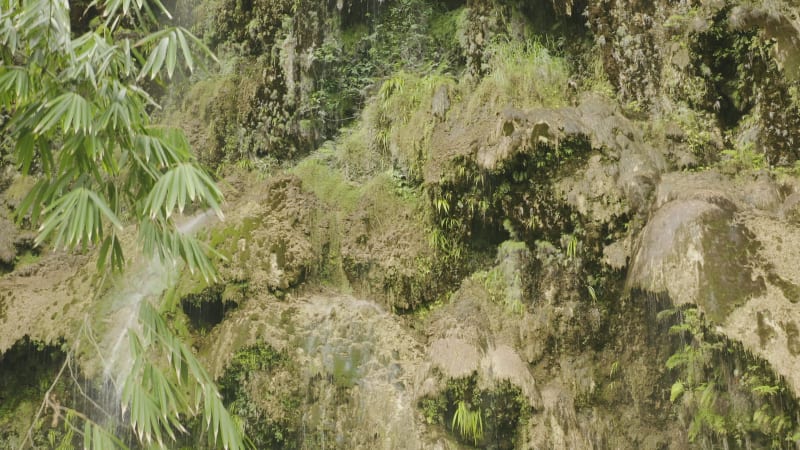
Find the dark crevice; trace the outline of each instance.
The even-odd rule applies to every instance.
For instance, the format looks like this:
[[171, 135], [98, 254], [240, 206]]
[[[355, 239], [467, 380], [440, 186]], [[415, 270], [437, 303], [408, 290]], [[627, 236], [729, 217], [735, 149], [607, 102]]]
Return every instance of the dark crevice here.
[[206, 288], [198, 294], [190, 294], [181, 299], [181, 305], [183, 311], [189, 319], [190, 323], [194, 330], [204, 333], [208, 331], [218, 324], [222, 322], [227, 311], [235, 308], [238, 306], [235, 302], [223, 300], [223, 294], [225, 291], [225, 285], [216, 284]]
[[[50, 345], [35, 341], [26, 335], [4, 353], [0, 354], [0, 417], [12, 414], [21, 402], [39, 399], [43, 398], [45, 392], [54, 378], [59, 368], [63, 363], [66, 356], [60, 343]], [[0, 429], [0, 435], [5, 431]]]

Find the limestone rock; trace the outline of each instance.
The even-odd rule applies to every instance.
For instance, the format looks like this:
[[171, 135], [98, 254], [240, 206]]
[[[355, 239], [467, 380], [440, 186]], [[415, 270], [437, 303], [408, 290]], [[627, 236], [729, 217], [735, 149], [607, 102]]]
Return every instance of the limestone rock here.
[[700, 305], [712, 319], [719, 323], [736, 307], [764, 289], [763, 280], [756, 279], [748, 263], [754, 249], [752, 238], [744, 227], [734, 222], [733, 211], [703, 200], [695, 199], [672, 200], [659, 208], [643, 230], [628, 276], [627, 288], [658, 294], [667, 294], [675, 305], [690, 303]]

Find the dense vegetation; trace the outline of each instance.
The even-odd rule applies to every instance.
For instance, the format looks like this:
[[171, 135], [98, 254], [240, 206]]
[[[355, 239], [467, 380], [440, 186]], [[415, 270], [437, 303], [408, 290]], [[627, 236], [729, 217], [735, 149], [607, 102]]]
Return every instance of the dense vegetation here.
[[[797, 56], [789, 42], [799, 36], [794, 7], [779, 1], [766, 6], [740, 2], [471, 1], [411, 0], [317, 2], [312, 0], [210, 0], [173, 3], [174, 18], [157, 2], [141, 4], [118, 0], [82, 7], [41, 0], [2, 6], [0, 100], [4, 109], [0, 169], [15, 175], [0, 183], [12, 211], [21, 227], [40, 230], [32, 244], [18, 237], [4, 271], [36, 277], [41, 246], [54, 246], [98, 257], [98, 268], [123, 266], [130, 249], [185, 261], [190, 271], [140, 312], [143, 331], [131, 335], [139, 358], [123, 396], [123, 410], [104, 428], [73, 404], [60, 405], [72, 424], [84, 421], [93, 445], [209, 447], [222, 446], [266, 448], [420, 446], [583, 448], [756, 447], [793, 448], [800, 438], [796, 367], [800, 341], [795, 315], [800, 282], [792, 265], [800, 206]], [[192, 238], [175, 231], [176, 216], [208, 207], [228, 218]], [[79, 443], [81, 435], [38, 421], [30, 441]], [[24, 296], [0, 294], [0, 320]], [[91, 362], [66, 343], [67, 362]], [[13, 380], [32, 397], [48, 390]], [[193, 434], [208, 430], [208, 443], [195, 442]], [[34, 345], [27, 337], [9, 356]], [[49, 360], [38, 371], [50, 373], [57, 366]], [[15, 398], [9, 408], [31, 408]], [[46, 355], [63, 356], [42, 343]]]

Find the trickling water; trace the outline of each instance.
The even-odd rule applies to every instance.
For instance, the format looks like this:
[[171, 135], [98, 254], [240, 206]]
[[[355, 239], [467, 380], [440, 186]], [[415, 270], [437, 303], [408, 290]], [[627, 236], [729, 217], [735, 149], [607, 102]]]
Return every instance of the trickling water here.
[[413, 341], [390, 316], [373, 303], [346, 297], [314, 297], [301, 307], [302, 323], [309, 324], [296, 335], [301, 342], [304, 363], [310, 393], [319, 400], [304, 413], [305, 445], [309, 448], [346, 448], [413, 449], [423, 448], [415, 414], [414, 395], [416, 371], [423, 356], [414, 351]]
[[[146, 299], [156, 299], [176, 281], [178, 273], [176, 264], [162, 261], [155, 257], [148, 262], [130, 271], [105, 295], [108, 310], [104, 312], [103, 327], [104, 331], [100, 340], [103, 362], [103, 375], [107, 385], [114, 386], [117, 392], [112, 394], [118, 395], [124, 381], [132, 367], [133, 361], [128, 342], [129, 331], [138, 331], [138, 315], [142, 302]], [[190, 218], [177, 228], [183, 234], [193, 233], [213, 215], [213, 211], [207, 211]]]

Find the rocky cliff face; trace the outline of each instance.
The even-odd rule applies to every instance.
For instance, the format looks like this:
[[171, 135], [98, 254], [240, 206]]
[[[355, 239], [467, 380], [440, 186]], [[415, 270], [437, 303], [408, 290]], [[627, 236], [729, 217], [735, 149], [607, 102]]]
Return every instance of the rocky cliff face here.
[[[205, 239], [219, 254], [220, 280], [213, 285], [185, 273], [165, 296], [171, 318], [220, 382], [225, 399], [260, 448], [796, 448], [800, 439], [800, 270], [800, 218], [798, 5], [788, 2], [545, 1], [529, 2], [391, 0], [383, 2], [238, 2], [226, 0], [176, 6], [225, 60], [220, 70], [186, 83], [165, 101], [163, 120], [183, 125], [204, 161], [216, 169], [227, 192], [226, 221], [206, 227]], [[33, 340], [44, 343], [71, 339], [83, 313], [98, 310], [90, 295], [97, 281], [87, 257], [47, 256], [32, 264], [19, 263], [31, 233], [14, 231], [0, 238], [0, 259], [9, 273], [0, 278], [0, 351], [15, 356]], [[14, 444], [21, 429], [9, 409], [0, 409], [0, 438]], [[25, 182], [8, 177], [13, 183], [0, 182], [8, 207], [0, 207], [0, 226]], [[36, 401], [34, 389], [13, 404], [16, 412]], [[11, 382], [0, 386], [0, 398], [12, 397]], [[91, 355], [83, 362], [90, 378]]]

